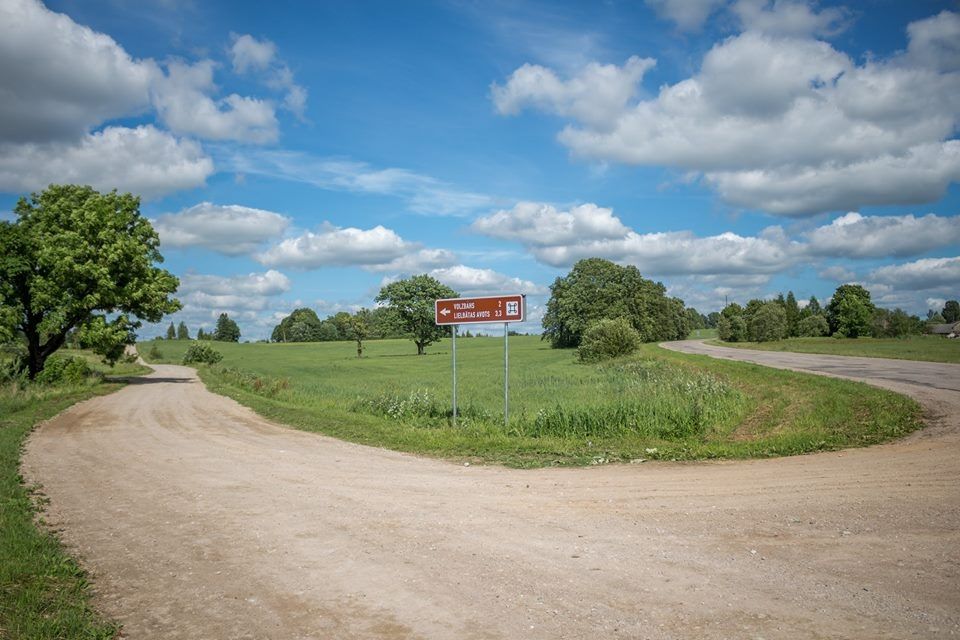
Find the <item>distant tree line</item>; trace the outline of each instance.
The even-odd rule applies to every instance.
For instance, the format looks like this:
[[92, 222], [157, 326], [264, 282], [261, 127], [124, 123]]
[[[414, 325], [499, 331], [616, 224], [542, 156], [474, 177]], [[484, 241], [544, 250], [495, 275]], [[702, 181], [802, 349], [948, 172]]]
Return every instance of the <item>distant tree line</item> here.
[[[218, 318], [215, 329], [212, 333], [205, 333], [202, 328], [198, 329], [196, 336], [196, 340], [208, 340], [226, 342], [238, 342], [241, 335], [239, 327], [237, 323], [229, 317], [227, 313], [221, 313]], [[191, 340], [189, 330], [185, 322], [181, 321], [176, 327], [172, 321], [166, 331], [166, 340]]]
[[356, 343], [358, 357], [362, 357], [364, 340], [408, 337], [414, 341], [419, 355], [423, 355], [427, 346], [450, 334], [449, 327], [436, 326], [434, 311], [434, 300], [442, 298], [460, 297], [458, 293], [427, 274], [421, 274], [383, 286], [376, 299], [382, 306], [372, 309], [362, 308], [354, 313], [342, 311], [321, 320], [314, 310], [300, 307], [284, 318], [272, 331], [271, 342], [307, 342], [352, 341]]
[[814, 295], [801, 310], [792, 291], [785, 296], [781, 293], [773, 300], [751, 299], [745, 307], [735, 303], [728, 304], [720, 313], [716, 324], [720, 340], [732, 342], [746, 341], [761, 342], [773, 341], [791, 337], [818, 337], [830, 335], [837, 337], [855, 338], [865, 336], [881, 338], [902, 337], [924, 333], [928, 325], [917, 316], [911, 315], [899, 308], [891, 310], [875, 306], [867, 289], [860, 285], [845, 284], [838, 287], [826, 308], [822, 307]]

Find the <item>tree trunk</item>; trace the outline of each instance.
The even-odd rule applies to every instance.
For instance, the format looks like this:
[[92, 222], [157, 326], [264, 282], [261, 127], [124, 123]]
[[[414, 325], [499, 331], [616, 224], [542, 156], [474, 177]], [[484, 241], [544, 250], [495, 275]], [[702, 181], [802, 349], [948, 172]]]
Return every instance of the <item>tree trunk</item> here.
[[423, 342], [416, 342], [417, 347], [418, 351], [417, 355], [424, 355], [425, 351], [424, 353], [425, 343]]
[[35, 380], [40, 371], [42, 371], [46, 358], [44, 355], [39, 342], [39, 336], [37, 332], [34, 328], [30, 327], [24, 331], [27, 342], [28, 356], [28, 376], [30, 380]]

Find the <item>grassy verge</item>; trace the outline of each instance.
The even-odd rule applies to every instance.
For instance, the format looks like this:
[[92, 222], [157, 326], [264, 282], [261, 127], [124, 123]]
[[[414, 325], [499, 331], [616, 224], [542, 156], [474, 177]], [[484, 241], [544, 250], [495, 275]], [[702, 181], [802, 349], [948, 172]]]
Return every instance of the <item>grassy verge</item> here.
[[730, 347], [774, 351], [872, 357], [950, 363], [960, 363], [960, 340], [951, 340], [936, 336], [915, 336], [901, 339], [892, 338], [888, 339], [866, 338], [849, 339], [821, 338], [794, 338], [772, 342], [756, 343], [752, 342], [734, 343], [715, 341], [714, 344]]
[[[265, 416], [298, 428], [365, 444], [459, 460], [520, 466], [575, 465], [651, 458], [670, 459], [736, 458], [785, 455], [872, 444], [902, 435], [919, 426], [919, 406], [903, 396], [857, 383], [669, 352], [648, 344], [634, 357], [597, 366], [577, 364], [571, 351], [553, 350], [536, 337], [511, 338], [511, 423], [502, 425], [503, 343], [499, 338], [458, 339], [460, 419], [456, 428], [450, 424], [451, 373], [449, 343], [434, 346], [430, 355], [418, 357], [407, 340], [370, 341], [365, 357], [357, 360], [351, 343], [277, 344], [215, 344], [225, 357], [219, 366], [201, 368], [201, 376], [210, 389], [237, 399]], [[159, 361], [178, 362], [188, 343], [163, 341], [140, 346], [145, 358], [152, 351]]]
[[96, 395], [108, 393], [117, 389], [118, 384], [98, 384], [94, 386], [66, 388], [20, 388], [10, 384], [0, 389], [0, 637], [16, 640], [64, 639], [68, 638], [105, 639], [115, 637], [117, 627], [99, 617], [89, 606], [89, 591], [84, 572], [63, 550], [55, 536], [35, 526], [36, 508], [19, 474], [19, 458], [25, 438], [36, 424], [55, 415], [74, 403]]

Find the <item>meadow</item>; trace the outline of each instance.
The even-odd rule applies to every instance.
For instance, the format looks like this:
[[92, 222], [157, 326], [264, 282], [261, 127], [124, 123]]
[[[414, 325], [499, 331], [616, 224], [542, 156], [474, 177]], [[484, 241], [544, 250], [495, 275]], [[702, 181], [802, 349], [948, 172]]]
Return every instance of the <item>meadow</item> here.
[[[415, 356], [415, 346], [408, 340], [368, 341], [363, 359], [357, 359], [353, 343], [246, 344], [210, 343], [225, 356], [218, 365], [200, 367], [200, 376], [211, 390], [233, 397], [267, 417], [295, 427], [361, 443], [474, 463], [495, 463], [513, 466], [577, 465], [649, 459], [675, 460], [777, 456], [871, 444], [902, 435], [920, 426], [918, 405], [905, 397], [857, 383], [676, 353], [647, 344], [634, 356], [596, 365], [577, 364], [573, 351], [551, 349], [535, 335], [510, 338], [510, 423], [503, 425], [503, 338], [458, 339], [458, 392], [460, 417], [455, 428], [451, 423], [451, 359], [449, 340], [430, 347], [426, 356]], [[150, 361], [179, 363], [189, 341], [157, 341], [139, 344], [140, 353]]]
[[[83, 383], [70, 385], [30, 385], [16, 380], [0, 384], [0, 638], [31, 640], [70, 638], [106, 639], [115, 637], [118, 627], [100, 617], [89, 605], [89, 588], [84, 571], [64, 551], [56, 537], [43, 526], [36, 526], [37, 504], [42, 501], [42, 487], [25, 487], [19, 471], [19, 461], [24, 441], [36, 424], [53, 416], [76, 402], [118, 390], [121, 384], [93, 377]], [[88, 361], [95, 370], [107, 376], [135, 375], [147, 370], [142, 366], [124, 363], [114, 367], [104, 366], [92, 353], [64, 350], [58, 354], [80, 357]]]
[[715, 341], [714, 344], [738, 348], [774, 351], [885, 358], [950, 363], [960, 363], [960, 340], [948, 339], [938, 336], [913, 336], [904, 338], [877, 338], [863, 337], [854, 339], [825, 337], [821, 338], [793, 338], [762, 343], [748, 342], [732, 343]]

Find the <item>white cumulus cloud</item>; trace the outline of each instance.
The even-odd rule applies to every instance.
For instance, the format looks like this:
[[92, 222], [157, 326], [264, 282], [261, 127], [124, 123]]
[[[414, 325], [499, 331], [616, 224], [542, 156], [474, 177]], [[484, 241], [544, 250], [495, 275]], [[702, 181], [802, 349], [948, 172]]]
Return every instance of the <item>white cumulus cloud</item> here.
[[471, 228], [476, 232], [501, 239], [521, 242], [538, 261], [554, 267], [569, 267], [579, 259], [591, 257], [603, 257], [617, 262], [634, 264], [644, 272], [658, 274], [708, 274], [773, 273], [793, 264], [804, 249], [799, 244], [789, 241], [780, 227], [771, 227], [756, 237], [745, 237], [729, 232], [707, 237], [700, 237], [689, 231], [681, 231], [641, 234], [625, 226], [610, 209], [587, 203], [563, 212], [548, 204], [524, 202], [509, 210], [503, 210], [477, 220]]
[[248, 34], [240, 35], [232, 34], [233, 43], [230, 48], [230, 52], [234, 71], [241, 74], [251, 70], [266, 70], [274, 60], [277, 51], [274, 43], [268, 40], [259, 40]]
[[547, 246], [594, 240], [612, 240], [625, 238], [631, 230], [614, 216], [612, 210], [589, 203], [572, 207], [567, 211], [560, 211], [550, 204], [531, 202], [520, 202], [509, 210], [501, 210], [490, 215], [478, 218], [471, 226], [474, 231], [495, 238], [518, 241], [528, 245]]
[[660, 17], [675, 22], [680, 29], [686, 31], [695, 31], [701, 28], [711, 13], [725, 4], [726, 0], [645, 0], [647, 5], [653, 9]]
[[810, 3], [802, 0], [738, 0], [732, 7], [733, 13], [739, 18], [744, 29], [788, 36], [834, 35], [845, 28], [848, 11], [840, 7], [831, 7], [816, 11]]
[[941, 288], [951, 288], [955, 291], [960, 278], [960, 257], [946, 257], [944, 258], [926, 258], [903, 264], [884, 266], [872, 271], [869, 278], [871, 281], [886, 284], [898, 289], [925, 290]]
[[342, 228], [327, 224], [315, 231], [307, 231], [296, 237], [286, 239], [258, 255], [257, 259], [264, 264], [305, 269], [313, 269], [325, 266], [374, 266], [386, 264], [420, 250], [420, 246], [402, 239], [396, 232], [381, 225], [368, 229], [350, 227]]
[[152, 62], [135, 60], [110, 37], [77, 24], [65, 15], [52, 12], [36, 0], [4, 0], [0, 6], [0, 140], [8, 142], [48, 142], [54, 140], [76, 140], [91, 128], [109, 119], [143, 112], [149, 105], [149, 88], [158, 71]]
[[953, 139], [960, 123], [960, 67], [956, 44], [960, 39], [960, 16], [949, 11], [908, 26], [909, 48], [884, 59], [870, 58], [861, 63], [812, 35], [838, 29], [845, 15], [829, 9], [815, 13], [805, 2], [744, 2], [735, 5], [747, 30], [712, 46], [696, 75], [662, 87], [654, 98], [639, 98], [643, 73], [654, 61], [634, 58], [621, 68], [593, 64], [563, 79], [549, 68], [524, 65], [493, 91], [494, 105], [505, 116], [530, 107], [570, 119], [557, 137], [577, 156], [607, 162], [669, 167], [698, 176], [729, 204], [793, 217], [832, 211], [847, 211], [869, 205], [931, 202], [942, 197], [950, 183], [960, 180], [960, 142]]
[[265, 100], [232, 94], [216, 101], [210, 96], [216, 89], [213, 78], [215, 63], [208, 59], [191, 64], [174, 60], [166, 64], [166, 74], [155, 83], [153, 91], [153, 101], [160, 119], [174, 132], [194, 135], [213, 140], [229, 140], [258, 143], [274, 142], [279, 137], [278, 125], [273, 106]]
[[548, 289], [531, 281], [509, 276], [490, 269], [475, 268], [460, 264], [445, 268], [430, 270], [429, 275], [465, 296], [471, 296], [494, 295], [508, 293], [518, 293], [532, 295], [543, 295], [548, 293]]
[[266, 241], [280, 236], [290, 224], [289, 218], [275, 212], [238, 205], [218, 205], [208, 202], [204, 202], [175, 213], [161, 214], [152, 224], [160, 235], [162, 247], [181, 247], [200, 246], [231, 256], [250, 254]]
[[214, 169], [212, 161], [195, 141], [177, 138], [150, 125], [135, 128], [113, 127], [86, 136], [75, 142], [19, 143], [0, 143], [0, 190], [11, 192], [39, 190], [52, 183], [67, 183], [88, 184], [100, 190], [116, 189], [150, 198], [160, 197], [172, 191], [202, 186]]
[[810, 246], [808, 252], [812, 255], [855, 258], [886, 257], [902, 257], [922, 254], [930, 250], [960, 243], [960, 219], [943, 217], [933, 214], [917, 217], [913, 215], [895, 216], [864, 216], [854, 211], [836, 219], [828, 225], [821, 226], [806, 234]]
[[506, 115], [516, 114], [525, 106], [531, 105], [565, 116], [569, 116], [589, 124], [602, 127], [620, 114], [636, 93], [638, 83], [646, 72], [655, 65], [655, 60], [633, 56], [622, 67], [590, 63], [577, 75], [567, 80], [560, 80], [553, 71], [538, 65], [526, 64], [514, 71], [505, 85], [492, 84], [491, 90], [494, 103], [500, 113]]

